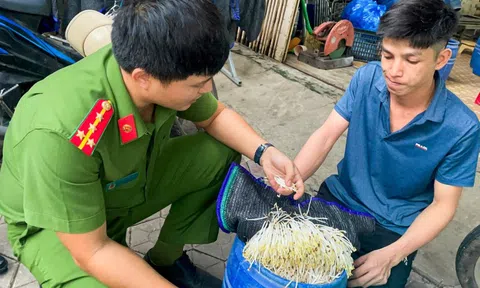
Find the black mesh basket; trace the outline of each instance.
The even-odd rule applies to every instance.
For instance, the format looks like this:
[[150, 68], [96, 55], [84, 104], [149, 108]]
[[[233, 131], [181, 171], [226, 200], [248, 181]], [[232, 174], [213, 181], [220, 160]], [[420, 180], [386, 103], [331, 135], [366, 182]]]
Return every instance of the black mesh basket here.
[[351, 53], [355, 60], [363, 62], [376, 61], [380, 61], [381, 45], [380, 37], [376, 35], [376, 33], [359, 29], [355, 29], [354, 38], [354, 42], [352, 46]]

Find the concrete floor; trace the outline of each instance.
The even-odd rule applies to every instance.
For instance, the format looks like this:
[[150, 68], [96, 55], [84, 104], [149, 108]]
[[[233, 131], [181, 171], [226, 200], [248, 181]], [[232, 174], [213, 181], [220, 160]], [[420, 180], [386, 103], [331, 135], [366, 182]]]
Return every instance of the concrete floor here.
[[[253, 53], [247, 49], [236, 47], [233, 55], [237, 71], [243, 83], [242, 87], [238, 87], [221, 73], [215, 77], [221, 101], [241, 114], [262, 136], [288, 155], [293, 158], [308, 138], [325, 120], [336, 102], [343, 94], [342, 87], [337, 88], [307, 75], [297, 70]], [[414, 271], [410, 277], [409, 288], [420, 287], [458, 287], [454, 267], [455, 253], [461, 241], [480, 221], [480, 216], [476, 213], [479, 196], [479, 183], [474, 187], [465, 191], [455, 218], [445, 231], [431, 243], [421, 249], [414, 264]], [[185, 248], [195, 263], [221, 278], [223, 275], [225, 264], [234, 235], [219, 234], [217, 242], [207, 245], [189, 246]], [[10, 271], [5, 275], [0, 276], [0, 288], [38, 287], [35, 280], [27, 270], [14, 259], [6, 239], [6, 226], [0, 219], [0, 254], [7, 256], [10, 262]], [[128, 234], [128, 242], [131, 248], [141, 255], [153, 246], [168, 211], [167, 209], [132, 227]], [[336, 165], [342, 157], [346, 139], [342, 136], [327, 158], [324, 164], [306, 184], [310, 191], [316, 190], [325, 178], [336, 171]], [[250, 161], [244, 161], [244, 165], [254, 173], [261, 173], [261, 169]]]

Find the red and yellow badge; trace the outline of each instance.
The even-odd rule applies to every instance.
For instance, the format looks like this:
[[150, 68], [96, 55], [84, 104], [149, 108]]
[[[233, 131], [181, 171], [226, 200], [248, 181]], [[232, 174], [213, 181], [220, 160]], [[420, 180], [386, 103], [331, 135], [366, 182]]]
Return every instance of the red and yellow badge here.
[[109, 100], [99, 99], [94, 105], [83, 121], [71, 137], [69, 141], [77, 147], [88, 156], [92, 155], [95, 149], [97, 144], [104, 132], [108, 124], [112, 117], [114, 112], [112, 104]]
[[136, 139], [137, 139], [137, 131], [133, 114], [131, 114], [119, 119], [118, 122], [119, 131], [121, 138], [122, 144], [126, 144]]

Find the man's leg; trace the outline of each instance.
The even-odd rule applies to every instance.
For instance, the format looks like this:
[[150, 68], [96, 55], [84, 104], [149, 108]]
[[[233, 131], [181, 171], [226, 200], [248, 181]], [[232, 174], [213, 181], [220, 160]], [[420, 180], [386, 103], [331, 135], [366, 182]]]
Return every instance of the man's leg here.
[[[360, 236], [359, 240], [361, 244], [360, 251], [353, 254], [354, 260], [372, 251], [380, 249], [391, 244], [399, 239], [401, 235], [377, 225], [373, 235], [365, 236]], [[405, 287], [411, 271], [413, 261], [416, 255], [416, 251], [407, 257], [407, 261], [403, 261], [396, 266], [392, 268], [390, 276], [386, 285], [377, 286], [375, 287], [390, 288], [396, 288]], [[333, 196], [324, 181], [320, 187], [317, 196], [329, 201], [343, 203]]]
[[86, 287], [93, 288], [104, 288], [108, 287], [89, 275], [78, 267], [74, 262], [69, 252], [62, 244], [54, 232], [47, 230], [43, 230], [29, 237], [26, 242], [19, 256], [19, 261], [27, 267], [39, 283], [42, 288], [82, 288]]
[[[379, 225], [377, 225], [375, 233], [373, 235], [366, 237], [360, 237], [361, 247], [359, 252], [354, 255], [355, 259], [368, 253], [372, 251], [380, 249], [391, 244], [399, 239], [402, 236]], [[391, 288], [400, 288], [405, 287], [409, 277], [412, 267], [413, 262], [415, 258], [417, 252], [414, 252], [407, 257], [406, 262], [405, 260], [401, 262], [396, 266], [392, 268], [390, 276], [388, 280], [387, 284], [374, 287]]]
[[173, 138], [167, 143], [162, 152], [155, 161], [154, 170], [154, 179], [149, 185], [146, 203], [132, 209], [130, 226], [171, 204], [170, 211], [163, 226], [156, 245], [149, 251], [147, 256], [149, 261], [159, 266], [169, 266], [182, 256], [184, 244], [204, 244], [214, 242], [217, 238], [219, 229], [216, 214], [216, 200], [224, 179], [232, 162], [240, 163], [241, 155], [207, 134], [201, 132], [194, 135]]

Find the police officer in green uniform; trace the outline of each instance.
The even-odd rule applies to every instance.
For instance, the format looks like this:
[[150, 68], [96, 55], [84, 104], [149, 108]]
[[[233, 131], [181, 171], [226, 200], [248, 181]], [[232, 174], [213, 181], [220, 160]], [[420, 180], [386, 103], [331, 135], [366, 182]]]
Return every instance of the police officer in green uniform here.
[[[260, 163], [275, 190], [287, 196], [291, 191], [283, 190], [272, 180], [275, 174], [286, 178], [288, 186], [295, 183], [298, 189], [297, 198], [303, 193], [303, 184], [298, 171], [291, 160], [263, 139], [236, 113], [217, 101], [210, 92], [212, 76], [220, 70], [228, 57], [229, 45], [226, 30], [214, 5], [208, 0], [137, 0], [121, 9], [113, 22], [112, 43], [77, 63], [61, 70], [35, 85], [20, 101], [5, 137], [3, 165], [0, 172], [0, 211], [8, 225], [8, 238], [18, 259], [32, 272], [42, 287], [71, 287], [75, 288], [122, 287], [220, 287], [220, 281], [194, 266], [183, 251], [184, 244], [204, 244], [216, 241], [218, 226], [215, 211], [216, 198], [230, 163], [240, 161], [240, 153]], [[156, 244], [143, 259], [126, 247], [125, 238], [127, 228], [172, 204]], [[206, 132], [170, 139], [169, 133], [176, 116], [192, 121]]]

